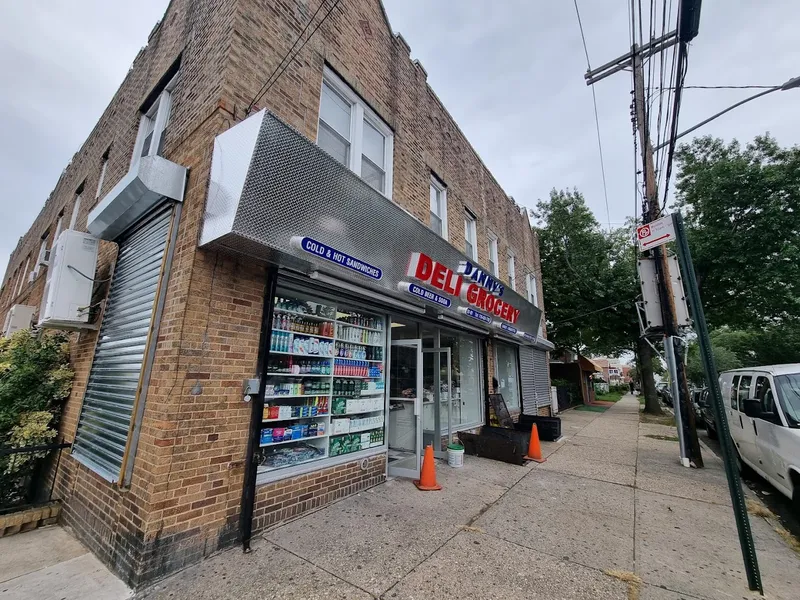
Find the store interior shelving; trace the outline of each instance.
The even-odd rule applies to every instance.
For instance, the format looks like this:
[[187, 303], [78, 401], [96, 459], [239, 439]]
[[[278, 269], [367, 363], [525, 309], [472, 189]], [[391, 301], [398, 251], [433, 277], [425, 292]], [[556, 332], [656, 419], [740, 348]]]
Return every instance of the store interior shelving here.
[[279, 292], [274, 309], [270, 358], [267, 371], [267, 389], [261, 438], [260, 473], [303, 464], [384, 444], [385, 434], [385, 317], [348, 310], [344, 307], [288, 297]]

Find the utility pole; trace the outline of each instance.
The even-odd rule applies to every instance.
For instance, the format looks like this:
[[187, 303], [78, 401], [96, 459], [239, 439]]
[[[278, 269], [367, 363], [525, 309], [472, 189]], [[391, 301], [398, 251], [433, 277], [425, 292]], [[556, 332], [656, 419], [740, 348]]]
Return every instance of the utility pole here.
[[[639, 47], [635, 43], [630, 52], [585, 74], [587, 85], [591, 85], [612, 74], [629, 67], [633, 69], [634, 91], [634, 113], [639, 136], [644, 170], [645, 188], [642, 216], [645, 223], [658, 219], [660, 214], [660, 207], [652, 147], [647, 116], [642, 62], [645, 57], [652, 56], [678, 43], [679, 35], [677, 30]], [[702, 468], [703, 462], [696, 429], [696, 420], [682, 363], [682, 352], [675, 347], [678, 331], [676, 310], [672, 287], [667, 253], [660, 247], [650, 250], [654, 259], [658, 283], [664, 333], [664, 344], [670, 346], [668, 356], [676, 356], [669, 366], [671, 380], [677, 383], [679, 394], [675, 400], [676, 418], [681, 445], [681, 457], [689, 459], [695, 467]]]
[[[703, 462], [696, 429], [696, 421], [685, 375], [685, 369], [679, 368], [677, 363], [683, 353], [675, 353], [675, 343], [678, 332], [675, 300], [672, 291], [670, 270], [666, 252], [660, 246], [651, 250], [655, 263], [658, 280], [665, 337], [664, 342], [666, 356], [672, 356], [676, 359], [668, 362], [671, 381], [676, 383], [679, 394], [675, 401], [676, 419], [682, 443], [682, 454], [686, 453], [696, 467], [703, 468]], [[645, 110], [644, 75], [641, 54], [635, 44], [631, 50], [633, 68], [634, 90], [634, 106], [644, 168], [646, 209], [642, 214], [644, 223], [658, 219], [661, 211], [654, 166], [653, 151], [648, 129], [649, 125]]]

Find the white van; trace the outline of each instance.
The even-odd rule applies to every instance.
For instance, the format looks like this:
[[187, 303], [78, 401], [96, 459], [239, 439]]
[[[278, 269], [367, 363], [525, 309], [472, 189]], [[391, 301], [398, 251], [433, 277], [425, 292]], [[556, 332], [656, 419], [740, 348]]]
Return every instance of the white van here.
[[744, 463], [770, 482], [774, 487], [793, 500], [796, 507], [800, 510], [800, 364], [787, 364], [739, 369], [723, 372], [720, 376], [720, 387], [731, 434], [740, 463]]

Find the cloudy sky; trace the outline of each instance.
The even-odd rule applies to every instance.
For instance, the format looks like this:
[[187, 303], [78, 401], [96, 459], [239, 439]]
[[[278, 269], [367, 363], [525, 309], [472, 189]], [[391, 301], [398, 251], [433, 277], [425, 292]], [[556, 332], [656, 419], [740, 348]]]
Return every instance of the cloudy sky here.
[[[410, 44], [413, 56], [424, 64], [432, 86], [499, 181], [518, 202], [532, 207], [554, 187], [581, 189], [601, 224], [620, 225], [634, 210], [634, 153], [629, 111], [631, 75], [620, 72], [596, 85], [610, 214], [606, 215], [591, 93], [583, 81], [586, 62], [573, 3], [520, 0], [441, 2], [426, 0], [384, 0], [391, 24]], [[30, 3], [5, 3], [0, 12], [0, 70], [7, 87], [0, 99], [0, 266], [4, 270], [7, 257], [39, 211], [64, 166], [79, 147], [106, 106], [151, 29], [168, 4], [168, 0], [140, 0], [136, 3], [95, 0], [43, 0]], [[699, 35], [691, 46], [686, 85], [777, 85], [800, 73], [800, 53], [797, 49], [796, 26], [800, 19], [800, 4], [795, 0], [704, 0]], [[769, 130], [784, 145], [800, 143], [799, 90], [773, 93], [733, 112], [697, 132], [744, 140]], [[579, 0], [591, 65], [597, 66], [625, 52], [629, 44], [627, 0]], [[682, 130], [758, 90], [686, 90], [680, 118]]]

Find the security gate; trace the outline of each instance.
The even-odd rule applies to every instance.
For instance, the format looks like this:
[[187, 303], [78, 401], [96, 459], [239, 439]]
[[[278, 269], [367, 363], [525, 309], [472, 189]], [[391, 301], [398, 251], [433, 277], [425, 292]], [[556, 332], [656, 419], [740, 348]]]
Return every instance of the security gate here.
[[84, 398], [73, 449], [73, 455], [112, 482], [120, 480], [136, 409], [142, 390], [142, 375], [150, 343], [159, 290], [161, 284], [175, 205], [167, 202], [117, 239], [119, 246], [117, 260]]

